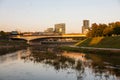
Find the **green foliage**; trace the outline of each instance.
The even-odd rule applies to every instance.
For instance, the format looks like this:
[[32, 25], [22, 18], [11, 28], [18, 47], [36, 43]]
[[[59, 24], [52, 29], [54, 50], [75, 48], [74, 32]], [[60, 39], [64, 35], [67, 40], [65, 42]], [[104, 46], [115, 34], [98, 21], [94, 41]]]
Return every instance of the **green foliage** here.
[[113, 32], [113, 28], [109, 27], [106, 27], [103, 32], [103, 35], [106, 36], [112, 36]]
[[108, 36], [116, 35], [120, 35], [120, 22], [116, 22], [114, 23], [109, 23], [108, 25], [106, 24], [99, 24], [93, 23], [91, 29], [88, 33], [87, 36], [90, 37], [95, 37]]
[[114, 32], [112, 32], [116, 35], [120, 35], [120, 22], [116, 22], [114, 28], [113, 27]]
[[0, 31], [0, 39], [8, 39], [8, 34], [6, 32], [2, 31]]

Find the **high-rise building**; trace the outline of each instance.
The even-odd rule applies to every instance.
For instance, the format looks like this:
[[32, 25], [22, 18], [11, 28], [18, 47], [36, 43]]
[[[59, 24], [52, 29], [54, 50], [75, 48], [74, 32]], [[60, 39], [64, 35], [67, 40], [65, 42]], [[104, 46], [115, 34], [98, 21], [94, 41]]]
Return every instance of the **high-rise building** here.
[[87, 33], [89, 30], [89, 20], [83, 20], [82, 32], [83, 34], [87, 34]]
[[65, 34], [65, 23], [61, 23], [59, 24], [55, 24], [55, 33], [61, 34]]

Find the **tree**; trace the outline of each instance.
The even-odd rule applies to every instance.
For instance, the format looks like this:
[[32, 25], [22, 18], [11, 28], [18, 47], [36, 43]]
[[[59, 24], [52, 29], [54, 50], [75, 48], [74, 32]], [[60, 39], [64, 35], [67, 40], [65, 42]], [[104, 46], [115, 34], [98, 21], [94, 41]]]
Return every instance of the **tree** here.
[[7, 33], [3, 32], [5, 31], [0, 31], [0, 39], [8, 39], [8, 37]]
[[95, 23], [92, 24], [91, 33], [91, 37], [96, 37], [97, 35], [97, 31], [98, 25]]
[[88, 30], [90, 31], [87, 33], [87, 37], [92, 37], [92, 30]]
[[112, 36], [113, 32], [113, 28], [111, 27], [106, 27], [103, 32], [103, 35], [106, 36]]
[[113, 33], [116, 35], [120, 35], [120, 22], [116, 22], [113, 29]]
[[104, 29], [108, 26], [105, 24], [99, 24], [99, 25], [95, 23], [93, 24], [92, 25], [91, 31], [89, 31], [88, 36], [94, 37], [103, 36], [103, 33]]
[[104, 29], [108, 27], [106, 24], [99, 24], [97, 31], [97, 35], [99, 36], [103, 36], [104, 34], [103, 35]]
[[112, 34], [116, 35], [120, 35], [120, 22], [117, 22], [113, 23], [109, 23], [108, 25], [106, 24], [99, 24], [99, 25], [95, 23], [93, 24], [92, 25], [91, 29], [88, 33], [87, 36], [90, 37], [95, 37], [108, 36], [112, 36]]

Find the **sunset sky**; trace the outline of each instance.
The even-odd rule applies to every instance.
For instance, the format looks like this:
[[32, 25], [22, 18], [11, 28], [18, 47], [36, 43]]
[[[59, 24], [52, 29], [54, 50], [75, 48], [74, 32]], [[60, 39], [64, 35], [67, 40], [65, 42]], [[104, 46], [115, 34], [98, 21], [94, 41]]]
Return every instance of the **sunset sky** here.
[[107, 23], [111, 22], [120, 21], [120, 0], [0, 0], [0, 30], [9, 31], [18, 30], [23, 32], [24, 31], [38, 31], [42, 32], [43, 31], [47, 28], [49, 27], [53, 27], [54, 29], [54, 24], [61, 23], [65, 23], [66, 25], [67, 34], [68, 33], [79, 33], [81, 32], [82, 22], [85, 18], [86, 19], [90, 20], [90, 23]]

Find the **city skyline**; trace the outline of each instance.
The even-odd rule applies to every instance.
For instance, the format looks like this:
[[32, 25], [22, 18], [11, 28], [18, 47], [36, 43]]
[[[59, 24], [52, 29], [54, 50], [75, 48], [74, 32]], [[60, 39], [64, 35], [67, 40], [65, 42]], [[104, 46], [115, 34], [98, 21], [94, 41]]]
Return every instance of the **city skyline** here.
[[118, 0], [99, 0], [101, 1], [95, 0], [89, 0], [91, 1], [85, 0], [62, 0], [58, 1], [54, 0], [32, 0], [0, 0], [0, 30], [9, 31], [17, 30], [24, 31], [43, 31], [47, 28], [52, 27], [54, 27], [54, 24], [65, 23], [66, 25], [66, 32], [69, 33], [81, 33], [83, 22], [83, 20], [90, 20], [90, 24], [95, 23], [108, 23], [118, 21], [120, 21], [120, 10], [119, 12], [120, 6], [120, 1]]

